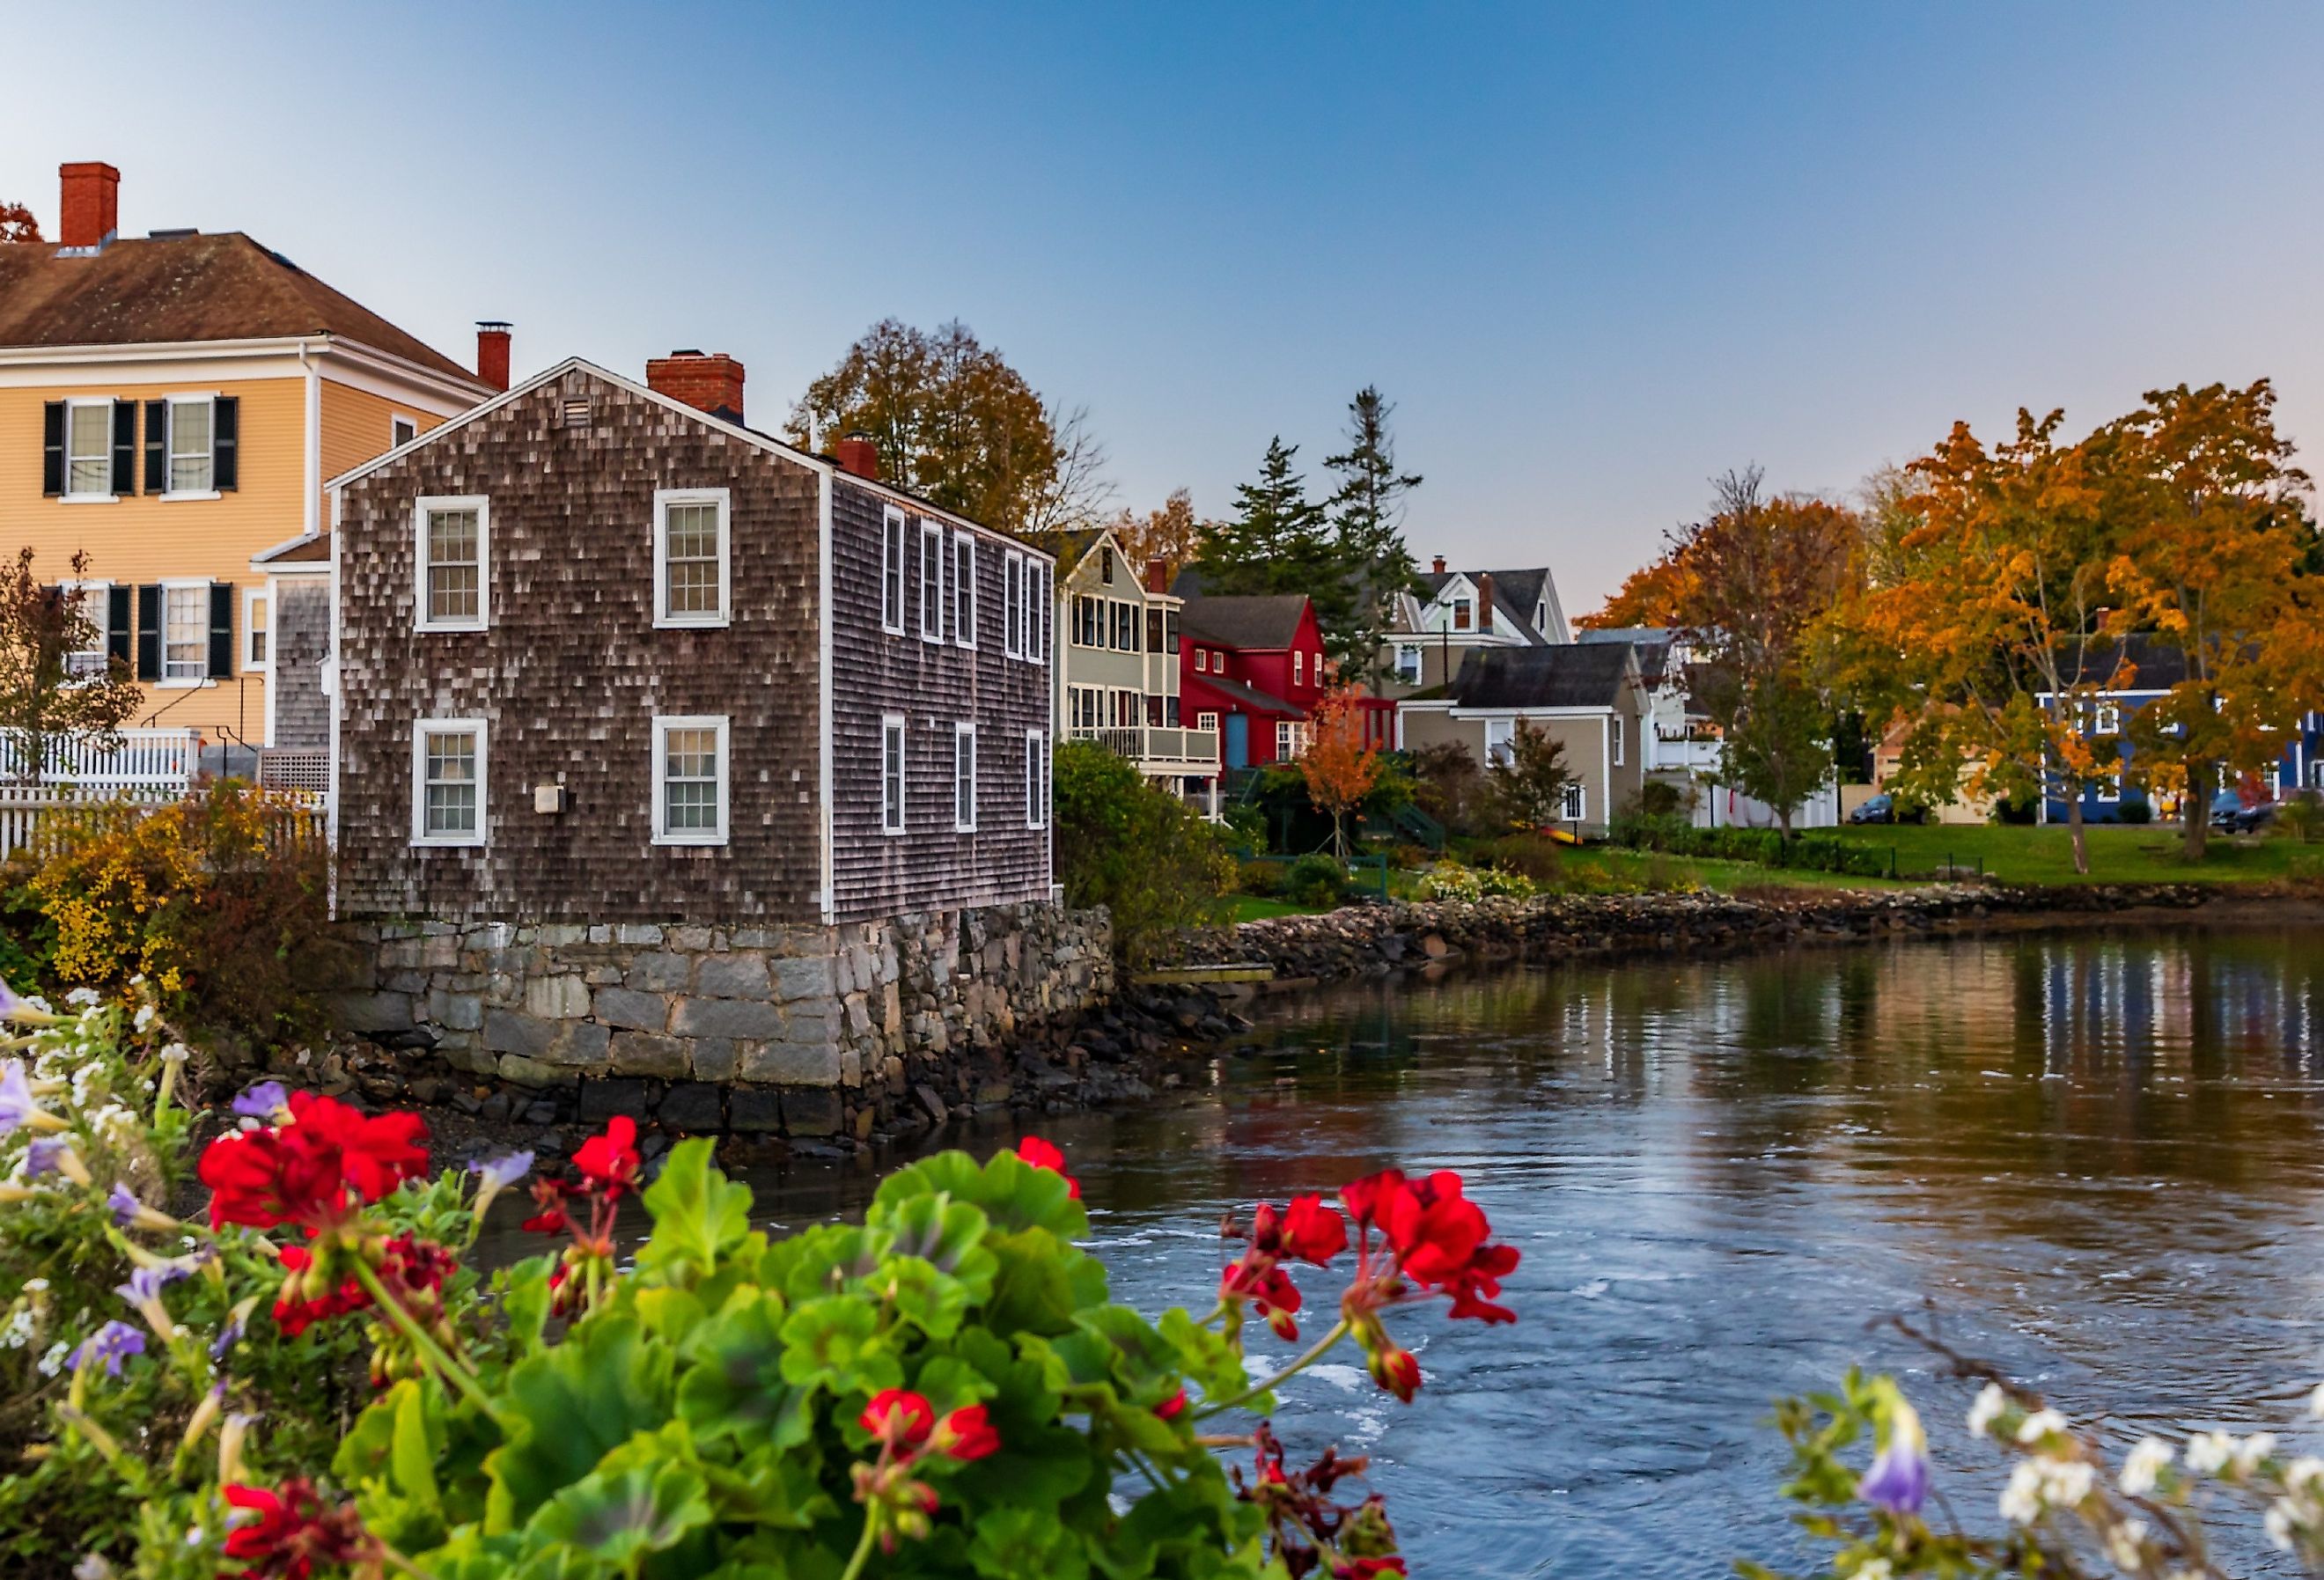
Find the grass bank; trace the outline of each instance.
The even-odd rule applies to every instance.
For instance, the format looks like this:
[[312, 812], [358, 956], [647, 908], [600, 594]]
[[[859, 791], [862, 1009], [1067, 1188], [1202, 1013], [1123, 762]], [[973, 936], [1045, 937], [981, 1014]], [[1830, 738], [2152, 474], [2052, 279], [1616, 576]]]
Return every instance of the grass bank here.
[[2308, 845], [2284, 836], [2229, 836], [2213, 833], [2204, 860], [2191, 864], [2181, 855], [2181, 835], [2175, 826], [2094, 826], [2086, 831], [2091, 871], [2085, 876], [2074, 871], [2070, 831], [2063, 827], [1953, 826], [1850, 827], [1824, 833], [1875, 850], [1894, 851], [1899, 872], [1923, 873], [1951, 864], [1981, 869], [1987, 877], [2005, 883], [2035, 885], [2081, 883], [2254, 882], [2324, 877], [2324, 844]]

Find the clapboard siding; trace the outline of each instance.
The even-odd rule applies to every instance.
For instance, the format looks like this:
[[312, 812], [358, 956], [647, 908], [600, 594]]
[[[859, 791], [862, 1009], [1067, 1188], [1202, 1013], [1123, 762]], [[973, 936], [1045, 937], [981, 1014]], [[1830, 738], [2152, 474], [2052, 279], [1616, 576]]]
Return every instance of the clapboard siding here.
[[[920, 513], [908, 509], [907, 631], [899, 636], [881, 628], [882, 521], [887, 496], [841, 474], [835, 476], [833, 515], [834, 695], [834, 886], [838, 920], [862, 919], [915, 911], [1046, 898], [1049, 881], [1047, 830], [1026, 827], [1025, 732], [1049, 729], [1049, 672], [1042, 666], [1005, 655], [1003, 563], [1010, 550], [1034, 553], [1001, 533], [976, 531], [976, 648], [929, 644], [919, 635]], [[891, 712], [908, 718], [907, 833], [892, 836], [882, 832], [880, 774], [881, 718]], [[954, 829], [954, 725], [962, 720], [978, 725], [978, 831], [962, 835]], [[945, 522], [947, 548], [957, 524]]]
[[[344, 486], [340, 513], [339, 904], [344, 914], [465, 919], [812, 920], [820, 919], [819, 472], [576, 367]], [[732, 625], [719, 630], [658, 630], [652, 625], [652, 500], [656, 488], [731, 487]], [[477, 633], [414, 632], [413, 502], [421, 495], [488, 496], [490, 630]], [[729, 843], [722, 846], [659, 846], [650, 843], [652, 717], [692, 714], [729, 716]], [[488, 721], [487, 843], [478, 849], [411, 846], [412, 725], [420, 718], [474, 716]], [[561, 814], [534, 810], [534, 785], [565, 783], [572, 806]], [[594, 423], [577, 431], [560, 426], [562, 401], [588, 399]]]

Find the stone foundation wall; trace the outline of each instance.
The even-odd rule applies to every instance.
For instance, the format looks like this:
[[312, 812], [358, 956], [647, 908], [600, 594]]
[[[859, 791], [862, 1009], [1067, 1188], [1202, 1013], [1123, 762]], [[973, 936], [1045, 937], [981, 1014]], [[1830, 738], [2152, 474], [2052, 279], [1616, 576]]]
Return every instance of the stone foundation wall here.
[[650, 924], [347, 923], [363, 966], [337, 1004], [342, 1028], [404, 1051], [431, 1050], [453, 1070], [544, 1088], [585, 1081], [619, 1082], [668, 1123], [692, 1129], [825, 1135], [869, 1126], [921, 1088], [974, 1098], [980, 1066], [1006, 1073], [1005, 1049], [1021, 1033], [1103, 1003], [1114, 987], [1107, 915], [1030, 903], [912, 915], [865, 925], [751, 928]]

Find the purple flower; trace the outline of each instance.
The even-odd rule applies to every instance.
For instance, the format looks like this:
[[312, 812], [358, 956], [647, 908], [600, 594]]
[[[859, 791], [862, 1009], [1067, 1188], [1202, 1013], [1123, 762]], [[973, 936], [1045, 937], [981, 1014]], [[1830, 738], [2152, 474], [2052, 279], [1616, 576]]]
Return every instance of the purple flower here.
[[27, 1178], [40, 1178], [60, 1171], [60, 1155], [71, 1146], [69, 1138], [60, 1135], [37, 1137], [28, 1144], [25, 1161]]
[[468, 1171], [479, 1177], [481, 1191], [496, 1193], [504, 1189], [524, 1177], [533, 1167], [535, 1154], [529, 1150], [493, 1159], [471, 1161]]
[[68, 1363], [77, 1370], [95, 1362], [103, 1362], [108, 1376], [116, 1379], [120, 1376], [123, 1361], [131, 1356], [142, 1354], [145, 1348], [144, 1335], [137, 1329], [119, 1320], [110, 1320], [69, 1355]]
[[1858, 1497], [1895, 1515], [1917, 1515], [1927, 1495], [1932, 1476], [1923, 1432], [1916, 1412], [1901, 1396], [1896, 1396], [1890, 1410], [1888, 1439], [1857, 1487]]
[[134, 1269], [127, 1284], [116, 1287], [115, 1292], [127, 1300], [142, 1307], [158, 1300], [161, 1289], [188, 1276], [185, 1268], [171, 1266], [144, 1266]]
[[287, 1104], [286, 1091], [281, 1083], [270, 1080], [256, 1084], [233, 1100], [230, 1110], [237, 1115], [260, 1119], [270, 1119]]
[[210, 1357], [214, 1362], [222, 1362], [226, 1354], [244, 1336], [244, 1326], [241, 1318], [230, 1317], [208, 1346]]
[[115, 1227], [124, 1229], [130, 1227], [144, 1209], [143, 1202], [124, 1184], [115, 1182], [106, 1197]]
[[41, 1113], [30, 1089], [23, 1062], [20, 1058], [0, 1061], [0, 1135], [5, 1135], [32, 1121], [34, 1114]]

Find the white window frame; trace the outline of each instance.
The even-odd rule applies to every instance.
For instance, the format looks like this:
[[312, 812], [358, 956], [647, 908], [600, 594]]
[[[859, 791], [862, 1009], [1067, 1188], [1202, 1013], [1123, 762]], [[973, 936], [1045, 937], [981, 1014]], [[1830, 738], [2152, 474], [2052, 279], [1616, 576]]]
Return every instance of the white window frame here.
[[1196, 713], [1195, 727], [1200, 731], [1217, 732], [1220, 727], [1220, 716], [1218, 712], [1205, 710]]
[[412, 441], [418, 437], [420, 430], [418, 420], [410, 414], [400, 412], [391, 412], [391, 448], [399, 448]]
[[1609, 715], [1611, 762], [1614, 766], [1624, 766], [1626, 744], [1625, 719], [1619, 713]]
[[[728, 716], [655, 716], [651, 722], [651, 794], [652, 843], [657, 845], [687, 846], [724, 845], [728, 841], [732, 818], [731, 786], [733, 779]], [[666, 827], [667, 758], [666, 737], [674, 730], [704, 730], [715, 731], [717, 762], [718, 819], [714, 828], [670, 832]]]
[[919, 634], [924, 642], [941, 643], [945, 639], [943, 628], [945, 606], [945, 569], [950, 551], [945, 531], [939, 523], [922, 518], [919, 527]]
[[2120, 778], [2114, 774], [2106, 774], [2098, 777], [2096, 781], [2096, 799], [2098, 804], [2105, 805], [2119, 804], [2122, 799]]
[[952, 537], [953, 605], [951, 614], [955, 646], [973, 651], [977, 644], [977, 601], [976, 542], [973, 534], [957, 531]]
[[2119, 735], [2121, 727], [2120, 707], [2116, 702], [2102, 701], [2096, 706], [2094, 718], [2095, 733], [2103, 735]]
[[[414, 630], [425, 633], [475, 633], [490, 629], [490, 502], [486, 495], [423, 496], [415, 501], [413, 524], [415, 544]], [[473, 510], [477, 513], [477, 605], [475, 616], [457, 619], [433, 619], [429, 618], [429, 587], [431, 568], [429, 559], [429, 518], [431, 513]]]
[[1305, 654], [1304, 650], [1294, 649], [1292, 654], [1293, 666], [1292, 678], [1295, 686], [1305, 685]]
[[[64, 655], [67, 683], [100, 678], [110, 672], [110, 580], [95, 579], [64, 584], [62, 590], [66, 596], [77, 602], [94, 598], [97, 608], [93, 623], [98, 634], [93, 648], [76, 650]], [[96, 663], [76, 667], [75, 659], [94, 659]]]
[[1011, 549], [1003, 552], [1003, 606], [1004, 655], [1011, 660], [1025, 657], [1024, 628], [1026, 570], [1027, 562], [1022, 551]]
[[1286, 763], [1297, 761], [1312, 743], [1312, 726], [1307, 720], [1277, 720], [1277, 761]]
[[[112, 398], [76, 398], [66, 401], [62, 475], [59, 498], [69, 503], [111, 503], [117, 498], [113, 487], [114, 409], [116, 403]], [[100, 409], [104, 411], [103, 441], [98, 455], [103, 467], [103, 487], [90, 490], [76, 490], [73, 482], [76, 452], [73, 448], [77, 412], [85, 409]]]
[[[214, 393], [172, 394], [165, 398], [166, 430], [163, 448], [164, 487], [159, 497], [166, 501], [211, 500], [222, 497], [216, 487], [216, 396]], [[211, 476], [208, 486], [181, 489], [176, 485], [176, 471], [180, 454], [177, 448], [179, 430], [177, 416], [180, 407], [199, 405], [208, 409], [209, 446], [207, 452]], [[188, 452], [188, 458], [199, 452]]]
[[1025, 737], [1026, 761], [1026, 827], [1029, 829], [1043, 829], [1047, 825], [1049, 758], [1046, 731], [1028, 728]]
[[1046, 667], [1049, 660], [1054, 599], [1051, 563], [1036, 556], [1028, 556], [1026, 568], [1025, 635], [1024, 641], [1025, 655], [1034, 665]]
[[[954, 833], [974, 833], [977, 828], [977, 748], [976, 725], [971, 721], [957, 721], [954, 727]], [[964, 820], [962, 815], [963, 790], [965, 793], [967, 817]]]
[[881, 596], [881, 629], [891, 634], [902, 634], [906, 628], [906, 607], [908, 581], [908, 522], [905, 513], [894, 505], [884, 507], [882, 527]]
[[[213, 584], [208, 578], [180, 577], [160, 581], [159, 678], [149, 683], [163, 688], [192, 688], [210, 682], [208, 645], [210, 631], [209, 590]], [[170, 674], [170, 606], [172, 592], [199, 591], [199, 674], [173, 677]]]
[[1489, 718], [1483, 721], [1486, 769], [1508, 764], [1512, 759], [1517, 720]]
[[[270, 672], [272, 650], [272, 605], [268, 587], [260, 586], [244, 588], [243, 592], [240, 641], [242, 668], [248, 672]], [[263, 657], [254, 653], [253, 639], [263, 631], [266, 638], [266, 649]], [[263, 605], [266, 616], [263, 626], [255, 615], [255, 612]]]
[[881, 718], [881, 768], [882, 832], [890, 836], [902, 836], [907, 830], [908, 819], [908, 732], [907, 716], [900, 714], [884, 714]]
[[1398, 679], [1405, 684], [1418, 685], [1425, 671], [1425, 658], [1421, 646], [1415, 644], [1399, 644], [1397, 654], [1397, 671]]
[[1586, 786], [1580, 779], [1568, 780], [1563, 789], [1560, 821], [1580, 823], [1587, 820], [1587, 798]]
[[[488, 792], [488, 730], [483, 718], [422, 718], [414, 722], [412, 743], [411, 811], [410, 845], [424, 847], [480, 847], [485, 845], [489, 813]], [[429, 735], [472, 733], [475, 740], [475, 827], [472, 832], [458, 834], [431, 834], [427, 827], [427, 745]]]
[[[654, 627], [659, 628], [721, 628], [730, 625], [733, 592], [731, 542], [731, 489], [722, 488], [660, 489], [655, 492], [653, 506], [654, 584]], [[669, 514], [672, 506], [696, 506], [706, 504], [716, 506], [716, 555], [720, 585], [717, 609], [712, 612], [672, 612], [669, 606]]]

